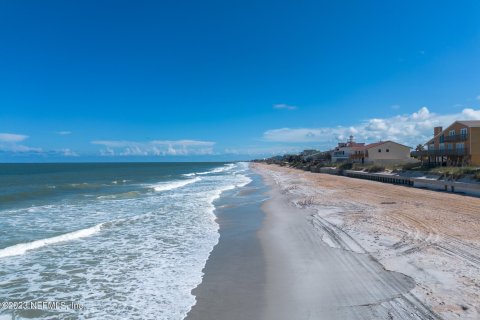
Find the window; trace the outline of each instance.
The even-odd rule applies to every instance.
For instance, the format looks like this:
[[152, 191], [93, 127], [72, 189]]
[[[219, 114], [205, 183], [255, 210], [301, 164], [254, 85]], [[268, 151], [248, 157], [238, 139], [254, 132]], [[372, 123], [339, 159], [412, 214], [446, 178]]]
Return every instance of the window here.
[[460, 130], [460, 134], [463, 135], [467, 135], [467, 130], [469, 129], [465, 128], [461, 128]]
[[439, 150], [445, 150], [445, 144], [444, 143], [440, 143], [439, 146]]
[[435, 150], [435, 145], [433, 144], [429, 144], [428, 146], [428, 150]]
[[459, 150], [464, 150], [465, 145], [463, 144], [465, 143], [457, 143], [456, 145], [456, 149]]
[[456, 131], [454, 130], [450, 130], [449, 132], [449, 136], [454, 136], [456, 133]]
[[378, 152], [381, 153], [381, 149], [378, 149]]
[[439, 141], [440, 143], [444, 143], [444, 135], [441, 135], [439, 139]]
[[447, 144], [447, 149], [449, 150], [453, 150], [453, 144]]
[[389, 152], [389, 149], [386, 149], [386, 152]]

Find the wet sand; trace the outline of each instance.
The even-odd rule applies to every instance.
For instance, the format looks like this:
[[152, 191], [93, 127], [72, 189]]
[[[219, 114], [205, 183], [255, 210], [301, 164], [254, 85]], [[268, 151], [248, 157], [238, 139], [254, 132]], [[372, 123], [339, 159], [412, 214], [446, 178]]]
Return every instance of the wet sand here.
[[[333, 231], [330, 236], [344, 247], [337, 247], [325, 237], [325, 229], [317, 227], [328, 222], [317, 216], [317, 208], [310, 206], [311, 186], [295, 173], [271, 170], [268, 166], [255, 165], [253, 170], [261, 175], [268, 188], [269, 199], [259, 208], [260, 203], [252, 203], [253, 196], [259, 199], [265, 190], [258, 180], [229, 200], [235, 202], [217, 212], [221, 236], [206, 265], [203, 281], [193, 292], [198, 301], [186, 319], [440, 319], [439, 314], [435, 312], [411, 291], [417, 286], [415, 279], [401, 272], [389, 271], [355, 239]], [[297, 187], [305, 182], [305, 188]]]
[[253, 176], [253, 182], [230, 197], [222, 197], [221, 202], [216, 203], [217, 209], [215, 213], [220, 227], [220, 239], [211, 254], [204, 269], [203, 282], [191, 292], [196, 298], [197, 302], [187, 316], [188, 320], [207, 319], [211, 320], [218, 319], [230, 319], [234, 320], [253, 319], [260, 319], [264, 302], [265, 267], [262, 249], [257, 233], [261, 226], [264, 216], [260, 208], [261, 202], [266, 198], [264, 194], [266, 190], [259, 176]]

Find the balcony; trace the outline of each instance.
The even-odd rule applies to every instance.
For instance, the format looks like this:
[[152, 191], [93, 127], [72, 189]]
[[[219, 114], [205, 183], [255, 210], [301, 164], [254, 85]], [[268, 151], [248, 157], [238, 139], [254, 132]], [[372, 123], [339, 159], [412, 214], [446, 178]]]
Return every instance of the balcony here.
[[430, 156], [428, 157], [443, 156], [464, 156], [469, 154], [468, 149], [464, 148], [465, 149], [454, 149], [434, 150], [414, 151], [411, 154], [412, 156], [417, 157], [425, 157]]
[[350, 153], [350, 158], [353, 159], [360, 159], [368, 157], [368, 156], [369, 155], [364, 152], [356, 152], [351, 154]]
[[444, 142], [462, 142], [467, 140], [468, 138], [468, 134], [460, 134], [456, 135], [446, 135], [444, 138]]

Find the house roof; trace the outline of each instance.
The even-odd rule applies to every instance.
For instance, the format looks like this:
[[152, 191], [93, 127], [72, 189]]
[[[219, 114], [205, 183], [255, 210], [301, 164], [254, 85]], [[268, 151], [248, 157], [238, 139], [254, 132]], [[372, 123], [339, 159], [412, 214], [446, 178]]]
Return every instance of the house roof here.
[[386, 143], [391, 143], [399, 145], [407, 148], [412, 149], [411, 147], [405, 145], [389, 140], [385, 141], [382, 141], [374, 143], [369, 144], [365, 146], [365, 149], [369, 149], [382, 145]]
[[376, 147], [381, 145], [389, 141], [379, 141], [381, 142], [371, 143], [365, 146], [366, 149], [368, 149]]
[[480, 120], [472, 120], [468, 121], [455, 121], [469, 127], [480, 127]]

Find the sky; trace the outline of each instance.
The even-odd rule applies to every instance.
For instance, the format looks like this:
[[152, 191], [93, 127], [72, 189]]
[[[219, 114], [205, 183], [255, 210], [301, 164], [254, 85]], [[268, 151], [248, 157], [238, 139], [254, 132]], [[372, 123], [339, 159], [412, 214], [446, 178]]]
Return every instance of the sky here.
[[0, 162], [115, 161], [226, 161], [259, 158], [311, 148], [326, 150], [353, 135], [358, 142], [393, 140], [413, 147], [428, 140], [433, 135], [433, 125], [447, 125], [456, 120], [480, 119], [480, 0], [382, 1], [223, 0], [101, 1], [0, 1]]

